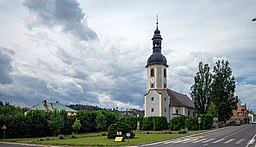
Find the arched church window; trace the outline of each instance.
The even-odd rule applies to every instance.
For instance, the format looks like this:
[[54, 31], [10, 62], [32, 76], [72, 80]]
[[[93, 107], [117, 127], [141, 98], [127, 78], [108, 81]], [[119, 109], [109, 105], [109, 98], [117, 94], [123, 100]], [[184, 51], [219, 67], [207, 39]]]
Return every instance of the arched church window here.
[[154, 77], [154, 69], [152, 69], [151, 68], [150, 77]]
[[164, 77], [166, 77], [166, 69], [164, 69]]

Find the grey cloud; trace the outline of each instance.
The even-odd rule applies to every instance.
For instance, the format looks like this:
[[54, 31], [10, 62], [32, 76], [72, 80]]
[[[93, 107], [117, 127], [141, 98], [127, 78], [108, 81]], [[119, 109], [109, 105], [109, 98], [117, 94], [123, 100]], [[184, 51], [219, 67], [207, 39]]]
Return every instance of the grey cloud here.
[[42, 24], [49, 27], [57, 26], [61, 26], [62, 30], [64, 31], [72, 34], [82, 40], [88, 41], [89, 40], [93, 40], [97, 39], [97, 35], [92, 29], [88, 27], [87, 21], [84, 13], [81, 8], [79, 4], [76, 0], [25, 0], [23, 3], [24, 6], [28, 8], [29, 12], [35, 15], [36, 17], [34, 18], [36, 18], [34, 23], [30, 24], [31, 26], [29, 27], [33, 27]]
[[13, 80], [10, 74], [10, 72], [14, 71], [13, 70], [13, 66], [12, 63], [14, 59], [13, 58], [13, 57], [15, 53], [15, 52], [11, 50], [0, 46], [0, 74], [1, 72], [0, 77], [0, 84], [9, 84], [13, 83]]
[[56, 53], [58, 57], [59, 57], [61, 61], [67, 64], [71, 64], [72, 63], [72, 59], [71, 55], [68, 54], [64, 49], [60, 48], [56, 51], [58, 52]]

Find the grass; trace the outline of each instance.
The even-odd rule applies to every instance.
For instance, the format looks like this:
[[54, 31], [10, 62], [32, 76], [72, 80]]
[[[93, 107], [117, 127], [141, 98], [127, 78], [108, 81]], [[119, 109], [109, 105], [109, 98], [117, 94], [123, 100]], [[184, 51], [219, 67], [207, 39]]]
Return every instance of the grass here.
[[[88, 133], [75, 135], [78, 137], [76, 138], [71, 138], [71, 135], [66, 135], [65, 134], [64, 139], [60, 139], [56, 136], [57, 137], [49, 137], [31, 138], [27, 138], [7, 139], [0, 139], [0, 141], [14, 142], [19, 143], [30, 143], [35, 144], [56, 145], [60, 145], [81, 146], [116, 146], [131, 145], [135, 145], [142, 144], [150, 142], [155, 142], [160, 140], [164, 140], [170, 138], [188, 135], [186, 134], [176, 134], [176, 132], [173, 132], [173, 134], [162, 134], [161, 131], [142, 131], [140, 132], [136, 132], [135, 138], [133, 139], [129, 139], [129, 143], [128, 144], [128, 139], [125, 140], [125, 142], [114, 142], [114, 139], [107, 139], [107, 136], [101, 136], [101, 133]], [[189, 131], [189, 134], [197, 133], [200, 131]]]

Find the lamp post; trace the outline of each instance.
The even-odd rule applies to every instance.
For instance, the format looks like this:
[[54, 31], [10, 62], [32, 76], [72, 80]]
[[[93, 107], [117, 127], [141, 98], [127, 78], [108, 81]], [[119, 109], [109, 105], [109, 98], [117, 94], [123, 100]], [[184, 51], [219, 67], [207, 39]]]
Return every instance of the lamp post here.
[[139, 113], [137, 116], [137, 131], [141, 130], [140, 129], [140, 124], [139, 117]]

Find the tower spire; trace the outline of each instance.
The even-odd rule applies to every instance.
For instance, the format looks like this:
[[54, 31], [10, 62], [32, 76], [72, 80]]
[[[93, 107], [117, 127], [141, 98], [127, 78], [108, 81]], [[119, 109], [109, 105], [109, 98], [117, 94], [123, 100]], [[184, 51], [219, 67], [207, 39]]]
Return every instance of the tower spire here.
[[158, 31], [158, 14], [156, 17], [156, 28]]

